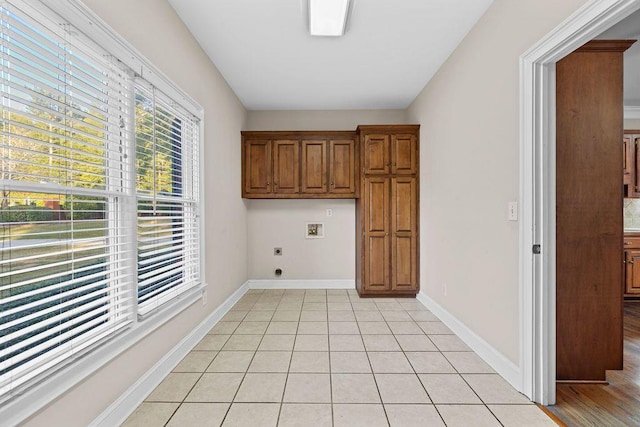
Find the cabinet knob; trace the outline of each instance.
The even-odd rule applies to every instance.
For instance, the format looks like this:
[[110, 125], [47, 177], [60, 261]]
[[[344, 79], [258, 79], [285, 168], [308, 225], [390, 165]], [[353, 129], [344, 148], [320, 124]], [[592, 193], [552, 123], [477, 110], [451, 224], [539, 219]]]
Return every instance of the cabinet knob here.
[[633, 260], [629, 260], [628, 263], [630, 264], [634, 264], [634, 261]]
[[630, 245], [633, 243], [629, 241], [625, 241], [624, 244], [625, 245]]
[[390, 233], [386, 232], [385, 235], [388, 236], [389, 234]]

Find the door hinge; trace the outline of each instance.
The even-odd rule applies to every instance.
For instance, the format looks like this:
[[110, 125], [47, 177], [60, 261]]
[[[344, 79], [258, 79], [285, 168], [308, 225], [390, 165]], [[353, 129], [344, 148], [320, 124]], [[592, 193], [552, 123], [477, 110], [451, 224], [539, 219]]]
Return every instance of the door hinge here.
[[539, 244], [535, 244], [532, 246], [532, 250], [533, 254], [540, 254], [541, 252], [541, 245]]

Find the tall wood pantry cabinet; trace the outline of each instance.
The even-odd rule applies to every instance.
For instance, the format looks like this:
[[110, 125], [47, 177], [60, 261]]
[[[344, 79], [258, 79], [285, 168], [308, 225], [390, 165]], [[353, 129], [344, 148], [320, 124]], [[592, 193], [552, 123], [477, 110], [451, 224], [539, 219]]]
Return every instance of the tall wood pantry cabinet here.
[[393, 125], [385, 126], [373, 125], [369, 126], [359, 126], [357, 131], [360, 144], [360, 182], [361, 194], [356, 203], [356, 288], [360, 296], [415, 296], [419, 289], [419, 125]]

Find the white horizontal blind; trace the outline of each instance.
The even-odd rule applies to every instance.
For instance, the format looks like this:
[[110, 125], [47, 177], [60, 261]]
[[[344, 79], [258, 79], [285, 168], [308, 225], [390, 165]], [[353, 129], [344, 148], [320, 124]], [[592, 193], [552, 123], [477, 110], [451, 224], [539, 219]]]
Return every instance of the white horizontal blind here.
[[138, 313], [144, 315], [196, 285], [200, 282], [199, 182], [198, 135], [198, 120], [156, 89], [139, 80], [135, 87], [136, 155], [136, 186], [138, 226]]
[[130, 323], [132, 274], [131, 253], [126, 231], [132, 226], [124, 219], [123, 200], [133, 191], [128, 181], [129, 167], [126, 158], [130, 90], [127, 76], [104, 51], [79, 38], [71, 26], [52, 19], [25, 5], [0, 1], [0, 81], [2, 88], [2, 121], [0, 131], [0, 344], [0, 401], [30, 380], [72, 359], [93, 345], [113, 335]]

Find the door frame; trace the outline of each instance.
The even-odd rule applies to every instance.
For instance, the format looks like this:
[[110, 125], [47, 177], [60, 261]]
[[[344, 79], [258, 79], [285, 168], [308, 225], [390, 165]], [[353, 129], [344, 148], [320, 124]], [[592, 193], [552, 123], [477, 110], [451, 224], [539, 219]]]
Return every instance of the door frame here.
[[[533, 401], [546, 405], [555, 403], [556, 354], [555, 241], [555, 63], [579, 47], [640, 8], [640, 0], [590, 0], [520, 57], [520, 175], [519, 190], [522, 216], [519, 231], [519, 274], [521, 391]], [[540, 244], [542, 249], [540, 255], [533, 255], [533, 244]]]

